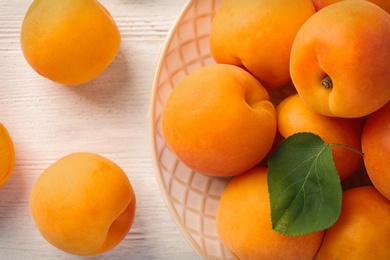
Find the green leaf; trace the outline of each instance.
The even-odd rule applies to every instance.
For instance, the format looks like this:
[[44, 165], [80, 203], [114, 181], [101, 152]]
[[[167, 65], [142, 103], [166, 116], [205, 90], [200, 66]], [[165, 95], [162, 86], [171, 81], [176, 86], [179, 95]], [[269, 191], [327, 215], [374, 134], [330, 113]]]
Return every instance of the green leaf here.
[[341, 211], [342, 189], [339, 177], [333, 161], [331, 146], [326, 144], [319, 136], [312, 133], [297, 133], [283, 140], [268, 162], [268, 185], [270, 201], [272, 226], [274, 230], [282, 234], [294, 236], [307, 234], [329, 228], [337, 221]]

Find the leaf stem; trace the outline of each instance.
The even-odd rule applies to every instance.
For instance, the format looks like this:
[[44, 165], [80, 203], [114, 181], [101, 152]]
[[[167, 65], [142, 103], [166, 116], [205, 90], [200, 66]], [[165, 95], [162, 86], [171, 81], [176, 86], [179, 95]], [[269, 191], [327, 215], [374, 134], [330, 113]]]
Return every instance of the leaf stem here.
[[332, 147], [335, 146], [339, 146], [350, 150], [361, 155], [362, 156], [364, 156], [364, 153], [361, 151], [347, 145], [343, 144], [335, 143], [330, 144], [328, 145]]

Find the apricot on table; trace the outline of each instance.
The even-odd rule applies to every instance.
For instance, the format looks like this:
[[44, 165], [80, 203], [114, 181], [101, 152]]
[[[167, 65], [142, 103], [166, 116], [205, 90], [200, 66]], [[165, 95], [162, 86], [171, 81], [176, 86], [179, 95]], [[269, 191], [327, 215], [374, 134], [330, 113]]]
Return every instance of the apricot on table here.
[[303, 260], [311, 260], [317, 252], [323, 239], [324, 231], [320, 231], [300, 236], [286, 236], [276, 232], [272, 228], [270, 207], [267, 180], [267, 173], [268, 169], [264, 167], [256, 167], [232, 179], [223, 192], [218, 205], [216, 217], [216, 226], [219, 237], [228, 249], [239, 259], [254, 259]]
[[265, 88], [247, 71], [234, 65], [220, 64], [213, 64], [201, 68], [191, 73], [176, 85], [167, 100], [162, 113], [162, 132], [167, 145], [183, 163], [195, 170], [205, 174], [219, 176], [231, 176], [239, 174], [255, 166], [266, 156], [272, 146], [276, 131], [276, 111]]
[[381, 8], [371, 2], [360, 0], [343, 1], [329, 5], [314, 14], [302, 25], [295, 38], [291, 52], [290, 69], [292, 81], [303, 100], [313, 109], [319, 113], [329, 116], [354, 118], [366, 116], [384, 106], [390, 99], [390, 67], [388, 63], [390, 59], [390, 15]]
[[136, 203], [136, 197], [130, 182], [126, 174], [117, 164], [102, 156], [94, 153], [81, 152], [70, 154], [61, 158], [48, 167], [36, 180], [30, 195], [30, 210], [39, 231], [48, 242], [67, 253], [85, 256], [99, 255], [110, 250], [120, 243], [130, 230], [134, 218]]
[[12, 139], [4, 125], [0, 123], [0, 187], [1, 187], [5, 184], [12, 174], [14, 168], [15, 160], [15, 154], [14, 145]]
[[213, 19], [210, 31], [210, 48], [212, 55], [217, 63], [224, 63], [243, 66], [254, 75], [266, 87], [270, 87], [274, 88], [279, 87], [290, 81], [289, 64], [291, 47], [295, 36], [301, 26], [309, 17], [315, 13], [315, 10], [311, 0], [245, 0], [241, 1], [233, 0], [223, 0]]
[[121, 40], [120, 33], [115, 22], [109, 12], [96, 0], [34, 0], [25, 15], [22, 25], [20, 39], [22, 51], [29, 65], [41, 75], [55, 82], [72, 85], [84, 83], [96, 77], [104, 71], [112, 62], [118, 52]]

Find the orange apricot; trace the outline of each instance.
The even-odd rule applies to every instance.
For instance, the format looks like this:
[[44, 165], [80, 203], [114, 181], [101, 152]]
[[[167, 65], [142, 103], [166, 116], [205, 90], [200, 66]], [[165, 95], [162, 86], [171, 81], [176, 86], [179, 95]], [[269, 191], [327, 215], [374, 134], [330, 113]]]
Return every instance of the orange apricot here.
[[[316, 11], [318, 11], [327, 6], [341, 1], [346, 1], [344, 0], [312, 0], [313, 4], [315, 7]], [[390, 1], [386, 0], [366, 0], [377, 5], [387, 12], [390, 13]], [[351, 0], [347, 0], [349, 1]]]
[[96, 77], [104, 71], [111, 63], [117, 54], [121, 40], [120, 33], [115, 22], [109, 12], [96, 0], [64, 0], [60, 1], [42, 0], [34, 0], [25, 15], [22, 25], [20, 39], [22, 51], [29, 65], [41, 75], [51, 80], [59, 83], [72, 85], [85, 83]]
[[343, 191], [342, 207], [341, 214], [338, 220], [333, 226], [326, 230], [324, 238], [317, 257], [318, 260], [327, 260], [331, 259], [346, 260], [353, 259], [357, 260], [374, 259], [390, 259], [390, 252], [389, 247], [390, 239], [389, 235], [390, 231], [390, 201], [384, 197], [372, 186], [362, 186]]
[[290, 59], [290, 68], [291, 78], [301, 98], [314, 110], [324, 115], [338, 117], [354, 118], [363, 117], [377, 110], [386, 104], [390, 99], [390, 67], [387, 63], [390, 59], [390, 15], [376, 5], [367, 1], [359, 0], [350, 0], [331, 4], [312, 15], [302, 26], [297, 33], [293, 43]]
[[321, 231], [299, 236], [286, 236], [276, 232], [272, 229], [267, 181], [267, 168], [263, 167], [258, 167], [233, 178], [222, 193], [217, 209], [216, 220], [217, 231], [220, 239], [233, 254], [240, 260], [251, 259], [306, 260], [312, 259], [319, 249], [325, 231]]
[[[313, 110], [305, 104], [297, 93], [288, 97], [279, 104], [276, 108], [278, 119], [278, 130], [282, 136], [286, 138], [291, 135], [300, 132], [311, 132], [318, 135], [328, 144], [343, 144], [361, 152], [361, 136], [363, 125], [363, 120], [359, 118], [341, 118], [325, 116], [318, 113]], [[333, 146], [332, 151], [333, 159], [341, 180], [343, 180], [351, 176], [356, 172], [363, 167], [363, 156], [356, 152], [341, 146]]]
[[0, 123], [0, 187], [1, 187], [5, 184], [12, 174], [14, 168], [15, 160], [15, 152], [13, 143], [12, 139], [4, 125]]
[[386, 198], [390, 199], [390, 174], [388, 162], [390, 161], [390, 103], [387, 103], [383, 108], [368, 116], [363, 129], [362, 138], [362, 148], [365, 167], [368, 175], [373, 184]]
[[125, 173], [117, 164], [102, 156], [92, 153], [82, 152], [70, 154], [61, 158], [48, 167], [38, 178], [34, 184], [30, 197], [30, 210], [39, 231], [46, 240], [54, 246], [71, 254], [86, 256], [99, 255], [112, 249], [121, 242], [131, 228], [135, 214], [136, 198], [130, 182]]
[[233, 65], [221, 64], [213, 64], [199, 69], [191, 73], [180, 82], [173, 90], [166, 102], [162, 115], [162, 132], [167, 145], [177, 156], [180, 160], [194, 170], [210, 175], [221, 176], [231, 176], [239, 174], [255, 166], [266, 156], [272, 146], [276, 131], [276, 113], [267, 91], [252, 75], [243, 69]]
[[216, 62], [243, 66], [247, 69], [266, 87], [274, 88], [279, 87], [290, 81], [289, 64], [291, 47], [296, 34], [301, 26], [309, 17], [315, 13], [314, 7], [311, 0], [225, 0], [223, 0], [213, 19], [210, 31], [210, 50]]

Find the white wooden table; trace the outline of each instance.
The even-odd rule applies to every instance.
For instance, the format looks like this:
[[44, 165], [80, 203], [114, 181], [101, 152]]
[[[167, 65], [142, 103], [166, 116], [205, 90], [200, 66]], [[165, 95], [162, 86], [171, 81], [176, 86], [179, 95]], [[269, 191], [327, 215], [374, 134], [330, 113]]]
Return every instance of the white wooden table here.
[[188, 0], [101, 0], [102, 4], [108, 9], [116, 21], [122, 36], [122, 43], [117, 57], [108, 69], [96, 79], [84, 85], [78, 86], [67, 86], [59, 85], [39, 76], [26, 62], [20, 50], [19, 36], [22, 20], [32, 0], [1, 0], [0, 7], [0, 121], [5, 125], [13, 139], [16, 152], [16, 164], [13, 174], [5, 186], [0, 189], [0, 259], [81, 259], [52, 247], [39, 233], [31, 217], [28, 204], [30, 191], [35, 180], [42, 171], [57, 159], [72, 152], [87, 151], [98, 153], [109, 158], [118, 164], [126, 171], [136, 193], [137, 199], [137, 208], [133, 227], [125, 239], [114, 250], [92, 259], [199, 259], [199, 257], [187, 242], [173, 220], [165, 205], [156, 180], [149, 149], [147, 117], [149, 97], [155, 66], [167, 32]]

